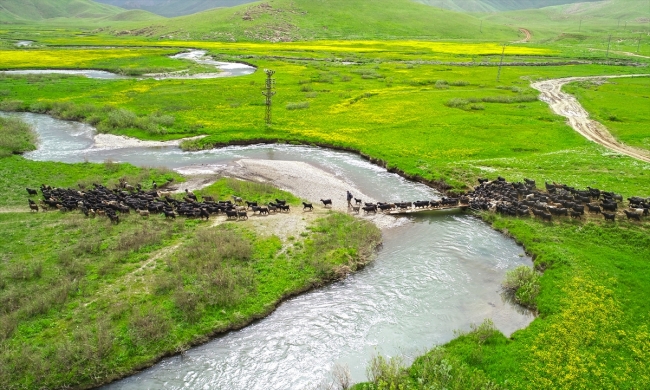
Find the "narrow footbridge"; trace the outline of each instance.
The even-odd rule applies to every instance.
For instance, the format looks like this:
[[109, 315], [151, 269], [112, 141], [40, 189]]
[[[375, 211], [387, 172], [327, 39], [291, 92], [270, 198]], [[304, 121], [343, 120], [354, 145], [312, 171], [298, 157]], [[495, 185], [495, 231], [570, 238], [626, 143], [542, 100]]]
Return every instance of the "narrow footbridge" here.
[[465, 204], [466, 205], [460, 204], [462, 205], [451, 205], [432, 207], [425, 207], [417, 208], [413, 207], [407, 208], [398, 208], [390, 210], [384, 211], [383, 214], [394, 215], [404, 215], [409, 214], [428, 213], [432, 213], [444, 211], [464, 211], [470, 207], [469, 205]]

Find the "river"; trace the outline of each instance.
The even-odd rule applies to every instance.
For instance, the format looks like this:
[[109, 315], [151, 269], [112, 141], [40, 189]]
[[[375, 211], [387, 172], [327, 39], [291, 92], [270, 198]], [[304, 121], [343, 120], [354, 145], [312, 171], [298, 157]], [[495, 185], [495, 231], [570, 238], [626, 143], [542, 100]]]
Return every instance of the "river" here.
[[[366, 380], [365, 367], [373, 354], [402, 355], [407, 362], [428, 349], [453, 338], [455, 330], [468, 330], [470, 325], [489, 317], [506, 336], [528, 325], [533, 318], [531, 314], [503, 300], [499, 290], [506, 271], [522, 264], [532, 266], [531, 260], [515, 242], [496, 232], [483, 222], [464, 214], [442, 214], [406, 217], [406, 223], [383, 231], [384, 243], [374, 263], [344, 280], [288, 300], [269, 316], [241, 330], [225, 334], [180, 356], [165, 359], [147, 370], [104, 387], [108, 390], [125, 389], [298, 389], [309, 388], [328, 380], [335, 363], [349, 367], [354, 382]], [[333, 174], [360, 189], [366, 194], [385, 201], [427, 199], [439, 196], [435, 191], [421, 184], [408, 181], [366, 161], [354, 154], [313, 147], [286, 145], [258, 145], [226, 148], [195, 152], [183, 152], [177, 147], [95, 148], [93, 138], [96, 131], [89, 125], [63, 121], [39, 114], [20, 113], [7, 115], [17, 116], [33, 125], [39, 135], [39, 150], [25, 154], [27, 158], [43, 161], [81, 162], [123, 161], [142, 166], [165, 166], [183, 171], [201, 171], [234, 164], [241, 158], [252, 159], [302, 161]]]

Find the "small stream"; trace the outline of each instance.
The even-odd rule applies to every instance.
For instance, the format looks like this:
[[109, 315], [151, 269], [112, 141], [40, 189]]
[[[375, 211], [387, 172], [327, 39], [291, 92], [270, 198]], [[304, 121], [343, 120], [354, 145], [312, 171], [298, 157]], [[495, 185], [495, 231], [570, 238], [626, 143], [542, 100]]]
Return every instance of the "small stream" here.
[[[366, 380], [365, 368], [372, 354], [403, 355], [408, 361], [430, 348], [453, 338], [455, 329], [468, 330], [470, 325], [489, 317], [506, 336], [528, 325], [534, 319], [530, 313], [503, 301], [498, 289], [506, 271], [519, 265], [532, 265], [531, 261], [515, 243], [475, 218], [460, 213], [408, 217], [408, 223], [384, 231], [384, 244], [375, 262], [347, 279], [289, 300], [268, 317], [241, 330], [225, 334], [180, 356], [165, 359], [149, 369], [103, 388], [107, 390], [126, 389], [299, 389], [312, 387], [328, 379], [335, 364], [347, 365], [355, 382]], [[176, 147], [149, 147], [106, 149], [93, 147], [94, 129], [88, 125], [57, 120], [47, 116], [29, 113], [7, 114], [19, 117], [33, 125], [40, 137], [39, 150], [25, 154], [27, 158], [43, 161], [79, 162], [83, 161], [100, 162], [110, 159], [142, 166], [165, 166], [184, 171], [209, 172], [216, 167], [232, 164], [240, 158], [304, 161], [334, 174], [375, 198], [390, 201], [437, 197], [436, 192], [426, 186], [408, 181], [366, 161], [354, 154], [313, 147], [285, 145], [256, 145], [185, 153]]]
[[189, 51], [177, 54], [170, 58], [191, 61], [200, 64], [210, 66], [214, 66], [218, 72], [210, 73], [186, 74], [182, 72], [173, 72], [162, 74], [150, 74], [138, 77], [132, 77], [118, 74], [106, 71], [86, 69], [73, 70], [53, 69], [33, 69], [0, 71], [0, 74], [15, 75], [28, 75], [32, 74], [37, 75], [53, 74], [64, 75], [81, 76], [94, 79], [133, 79], [131, 78], [143, 79], [152, 78], [157, 80], [172, 79], [206, 79], [228, 77], [236, 77], [248, 75], [255, 72], [256, 68], [250, 65], [239, 63], [222, 62], [214, 60], [203, 50], [189, 50]]

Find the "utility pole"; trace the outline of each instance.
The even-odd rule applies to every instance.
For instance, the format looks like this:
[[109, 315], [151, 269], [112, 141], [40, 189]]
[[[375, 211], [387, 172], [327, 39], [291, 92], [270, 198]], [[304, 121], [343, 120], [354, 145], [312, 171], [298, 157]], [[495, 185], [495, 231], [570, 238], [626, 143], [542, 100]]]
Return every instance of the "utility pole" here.
[[272, 98], [276, 93], [274, 90], [275, 83], [275, 79], [273, 77], [275, 70], [265, 69], [264, 71], [267, 76], [266, 82], [265, 89], [262, 93], [266, 98], [266, 107], [265, 122], [268, 127], [272, 124]]
[[610, 34], [608, 39], [608, 43], [606, 55], [606, 61], [608, 61], [609, 54], [610, 48], [611, 38], [611, 34]]
[[498, 69], [497, 80], [498, 83], [500, 80], [501, 69], [502, 67], [504, 56], [506, 45], [504, 43], [502, 53]]

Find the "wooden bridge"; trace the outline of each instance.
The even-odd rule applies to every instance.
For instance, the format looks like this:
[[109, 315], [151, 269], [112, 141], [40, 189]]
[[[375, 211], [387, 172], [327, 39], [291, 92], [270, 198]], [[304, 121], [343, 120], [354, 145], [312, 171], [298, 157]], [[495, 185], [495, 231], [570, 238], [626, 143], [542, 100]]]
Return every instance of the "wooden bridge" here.
[[[469, 205], [465, 205], [461, 204], [461, 205], [446, 206], [432, 207], [420, 208], [416, 208], [412, 207], [404, 209], [395, 209], [387, 211], [382, 213], [389, 215], [405, 215], [423, 213], [432, 213], [446, 211], [464, 211], [469, 208]], [[379, 209], [378, 212], [382, 212]]]

